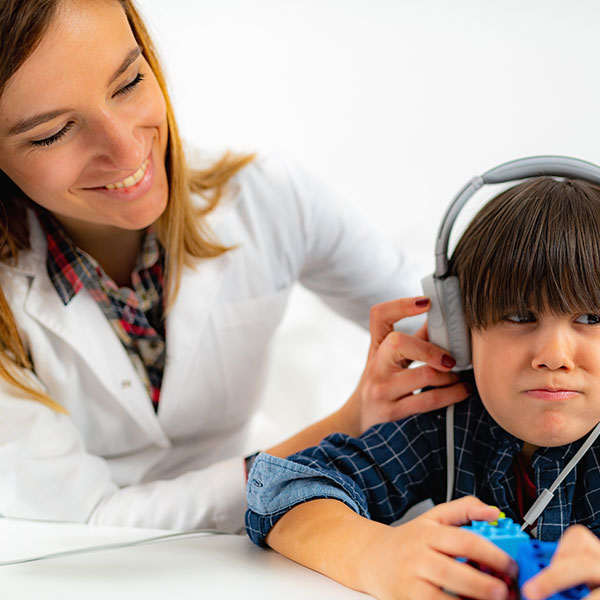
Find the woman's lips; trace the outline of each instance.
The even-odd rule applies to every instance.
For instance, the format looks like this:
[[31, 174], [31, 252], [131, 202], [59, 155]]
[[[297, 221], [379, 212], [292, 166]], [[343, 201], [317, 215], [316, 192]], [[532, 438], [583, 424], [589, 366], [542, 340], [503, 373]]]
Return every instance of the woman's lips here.
[[[90, 190], [115, 199], [134, 200], [146, 194], [152, 187], [154, 183], [155, 170], [152, 156], [151, 154], [136, 173], [119, 183], [125, 184], [121, 187], [117, 187], [113, 183], [109, 187], [105, 186], [92, 188]], [[139, 172], [143, 170], [141, 177]], [[129, 188], [124, 186], [129, 184]]]

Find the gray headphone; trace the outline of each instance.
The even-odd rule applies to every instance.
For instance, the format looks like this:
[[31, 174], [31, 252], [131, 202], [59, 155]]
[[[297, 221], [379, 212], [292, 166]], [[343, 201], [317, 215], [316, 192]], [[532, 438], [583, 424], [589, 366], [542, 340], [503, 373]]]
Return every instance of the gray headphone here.
[[456, 361], [455, 371], [469, 368], [471, 361], [470, 336], [465, 323], [460, 290], [457, 277], [448, 275], [448, 245], [451, 231], [458, 215], [465, 204], [483, 185], [509, 182], [541, 176], [553, 176], [583, 179], [600, 185], [600, 167], [588, 162], [568, 157], [556, 156], [535, 156], [507, 162], [471, 179], [459, 192], [451, 202], [442, 220], [436, 240], [435, 253], [435, 272], [422, 280], [424, 294], [430, 299], [430, 308], [427, 314], [429, 341], [449, 351]]

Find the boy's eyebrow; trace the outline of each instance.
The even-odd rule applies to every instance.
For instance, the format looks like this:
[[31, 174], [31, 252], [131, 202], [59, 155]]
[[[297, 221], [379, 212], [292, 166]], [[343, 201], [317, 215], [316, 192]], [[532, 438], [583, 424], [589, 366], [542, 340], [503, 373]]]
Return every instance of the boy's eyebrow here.
[[[29, 117], [18, 122], [8, 130], [8, 136], [11, 136], [23, 133], [39, 125], [73, 110], [69, 108], [63, 108], [42, 113]], [[128, 53], [118, 68], [110, 78], [107, 85], [109, 86], [128, 69], [131, 64], [140, 56], [141, 52], [139, 44]]]

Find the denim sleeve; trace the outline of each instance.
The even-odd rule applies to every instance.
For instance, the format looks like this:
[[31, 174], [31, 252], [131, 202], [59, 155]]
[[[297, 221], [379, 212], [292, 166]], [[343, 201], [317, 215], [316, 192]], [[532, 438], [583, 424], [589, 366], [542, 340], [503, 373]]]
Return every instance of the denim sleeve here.
[[247, 487], [248, 509], [246, 516], [246, 530], [252, 541], [258, 545], [265, 546], [264, 539], [279, 518], [296, 505], [318, 498], [330, 498], [342, 501], [352, 509], [365, 517], [369, 516], [364, 500], [353, 482], [334, 472], [325, 473], [320, 470], [267, 454], [261, 453], [256, 459], [249, 474]]
[[246, 514], [246, 529], [253, 542], [259, 545], [265, 545], [264, 539], [279, 518], [298, 504], [319, 498], [331, 498], [339, 500], [364, 517], [390, 523], [401, 517], [412, 505], [435, 495], [434, 482], [443, 480], [444, 464], [440, 464], [440, 428], [437, 419], [420, 416], [403, 421], [375, 426], [358, 439], [341, 434], [335, 434], [326, 438], [317, 446], [293, 455], [286, 460], [263, 454], [258, 457], [249, 475], [247, 492], [248, 498], [248, 510]]

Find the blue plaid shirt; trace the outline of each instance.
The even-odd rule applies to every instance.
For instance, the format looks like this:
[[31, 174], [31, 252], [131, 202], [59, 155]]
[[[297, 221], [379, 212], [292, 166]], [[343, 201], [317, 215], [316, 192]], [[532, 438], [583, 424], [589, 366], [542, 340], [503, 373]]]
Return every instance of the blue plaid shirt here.
[[[293, 455], [286, 460], [261, 453], [256, 460], [248, 478], [248, 510], [246, 514], [246, 529], [253, 542], [262, 546], [267, 534], [280, 517], [296, 505], [317, 498], [334, 498], [346, 504], [361, 515], [383, 523], [392, 523], [418, 502], [430, 498], [438, 505], [446, 499], [446, 474], [445, 409], [394, 422], [377, 425], [356, 439], [339, 433], [327, 437], [317, 446]], [[455, 478], [453, 499], [473, 494], [484, 502], [498, 507], [516, 522], [520, 521], [516, 492], [516, 479], [513, 465], [516, 454], [522, 450], [522, 442], [505, 431], [493, 421], [476, 395], [455, 406]], [[555, 541], [570, 524], [581, 523], [600, 536], [600, 441], [596, 441], [559, 487], [550, 503], [538, 519], [537, 534], [538, 539]], [[565, 446], [539, 449], [533, 456], [532, 465], [537, 494], [549, 487], [583, 442], [584, 438]]]

